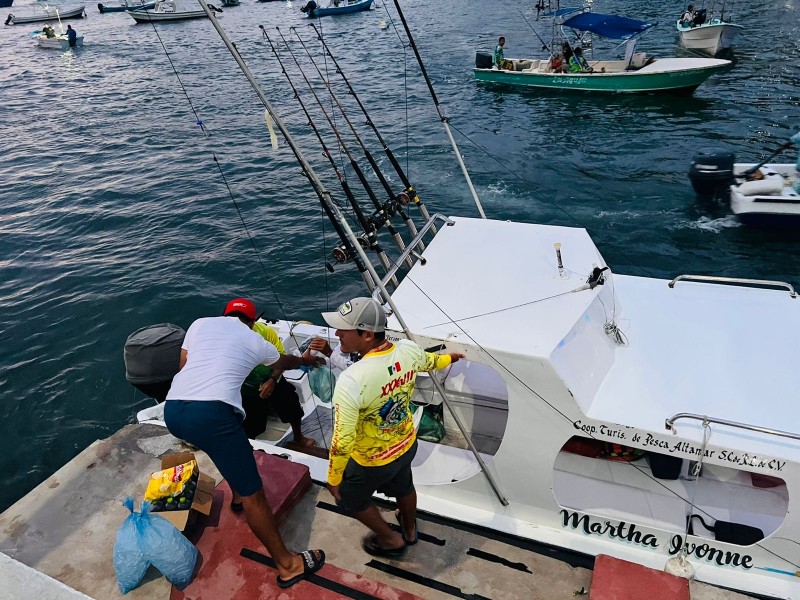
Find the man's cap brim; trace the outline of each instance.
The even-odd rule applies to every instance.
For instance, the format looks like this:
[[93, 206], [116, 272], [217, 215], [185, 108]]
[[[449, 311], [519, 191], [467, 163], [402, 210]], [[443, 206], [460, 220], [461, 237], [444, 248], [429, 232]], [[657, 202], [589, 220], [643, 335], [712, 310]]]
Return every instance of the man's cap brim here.
[[353, 330], [357, 328], [347, 321], [336, 311], [332, 312], [323, 312], [322, 316], [328, 326], [335, 329], [348, 330]]

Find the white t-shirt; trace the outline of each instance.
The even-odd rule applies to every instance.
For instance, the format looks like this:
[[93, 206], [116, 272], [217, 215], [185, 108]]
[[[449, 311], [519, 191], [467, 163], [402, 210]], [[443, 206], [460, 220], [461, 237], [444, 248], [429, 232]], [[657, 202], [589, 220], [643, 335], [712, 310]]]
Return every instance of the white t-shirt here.
[[262, 336], [254, 332], [236, 317], [209, 317], [196, 320], [188, 329], [182, 347], [187, 353], [187, 363], [174, 378], [166, 400], [220, 401], [230, 404], [244, 415], [240, 389], [245, 379], [257, 364], [271, 365], [279, 359], [280, 355], [274, 346], [265, 341]]

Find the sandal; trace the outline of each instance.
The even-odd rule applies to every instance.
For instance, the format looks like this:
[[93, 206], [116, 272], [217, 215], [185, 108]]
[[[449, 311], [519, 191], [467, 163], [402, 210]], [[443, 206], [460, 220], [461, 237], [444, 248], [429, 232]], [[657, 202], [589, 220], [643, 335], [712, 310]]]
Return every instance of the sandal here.
[[402, 557], [405, 553], [406, 547], [404, 546], [397, 548], [384, 548], [379, 545], [377, 541], [377, 537], [374, 533], [365, 537], [362, 541], [362, 549], [367, 553], [373, 556], [381, 557], [394, 558]]
[[321, 569], [325, 562], [325, 554], [323, 550], [306, 550], [300, 554], [303, 560], [303, 572], [287, 580], [282, 579], [277, 575], [277, 583], [280, 588], [284, 589], [290, 587]]
[[404, 541], [407, 546], [415, 545], [419, 539], [419, 534], [417, 526], [417, 522], [415, 520], [415, 536], [413, 540], [409, 540], [406, 535], [399, 512], [395, 512], [395, 517], [397, 521], [400, 526], [402, 536]]

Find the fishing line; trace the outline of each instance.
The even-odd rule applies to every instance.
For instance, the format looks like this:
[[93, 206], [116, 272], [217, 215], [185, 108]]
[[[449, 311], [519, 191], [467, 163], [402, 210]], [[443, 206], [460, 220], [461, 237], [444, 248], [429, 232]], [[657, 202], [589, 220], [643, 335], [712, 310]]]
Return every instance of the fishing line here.
[[[238, 203], [234, 195], [215, 152], [211, 150], [212, 158], [228, 193], [230, 199], [238, 215], [262, 272], [265, 281], [273, 296], [282, 319], [288, 321], [285, 309], [274, 286], [258, 249]], [[152, 27], [186, 99], [205, 138], [210, 140], [211, 134], [206, 128], [195, 107], [183, 83], [167, 48], [158, 32], [154, 21], [151, 22]]]
[[404, 85], [405, 107], [405, 115], [406, 151], [406, 167], [405, 172], [410, 174], [409, 165], [410, 139], [409, 126], [409, 106], [408, 83], [407, 45], [402, 39], [385, 2], [383, 6], [403, 50], [404, 60]]

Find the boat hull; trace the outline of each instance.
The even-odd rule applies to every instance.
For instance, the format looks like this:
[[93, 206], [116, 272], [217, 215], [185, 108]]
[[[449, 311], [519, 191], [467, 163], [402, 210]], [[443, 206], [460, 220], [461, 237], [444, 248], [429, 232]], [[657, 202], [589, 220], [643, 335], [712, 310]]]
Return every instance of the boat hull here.
[[169, 22], [203, 18], [208, 18], [208, 15], [203, 11], [189, 11], [169, 13], [162, 13], [146, 10], [126, 11], [137, 23], [156, 22]]
[[369, 10], [373, 1], [374, 0], [365, 0], [344, 6], [318, 8], [311, 12], [307, 15], [312, 18], [324, 16], [332, 16], [345, 14], [349, 14]]
[[739, 25], [721, 22], [717, 23], [711, 23], [689, 28], [678, 26], [681, 44], [688, 49], [713, 56], [724, 50], [731, 48], [743, 27]]
[[[47, 49], [63, 51], [70, 49], [70, 45], [66, 36], [59, 36], [55, 38], [45, 38], [40, 36], [37, 39], [38, 46]], [[75, 47], [83, 47], [84, 36], [77, 36]]]
[[[474, 68], [475, 79], [483, 82], [569, 91], [584, 91], [614, 93], [651, 93], [662, 92], [667, 93], [690, 94], [707, 79], [716, 72], [729, 65], [731, 61], [708, 59], [660, 59], [641, 69], [634, 71], [596, 73], [551, 73], [539, 71], [514, 71]], [[659, 62], [672, 62], [667, 69], [659, 69]], [[684, 64], [681, 61], [690, 61]]]
[[12, 14], [10, 14], [5, 22], [6, 25], [12, 25], [28, 23], [52, 21], [59, 19], [63, 21], [68, 19], [81, 18], [85, 16], [85, 6], [81, 6], [76, 8], [64, 11], [57, 11], [53, 8], [44, 9], [45, 11], [37, 14], [18, 17]]
[[[738, 183], [730, 187], [730, 203], [732, 211], [744, 225], [775, 228], [800, 228], [800, 196], [793, 186], [800, 176], [794, 164], [775, 164], [762, 166], [760, 170], [764, 178], [758, 181]], [[734, 175], [739, 174], [754, 166], [749, 164], [735, 164]]]

